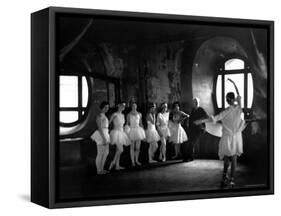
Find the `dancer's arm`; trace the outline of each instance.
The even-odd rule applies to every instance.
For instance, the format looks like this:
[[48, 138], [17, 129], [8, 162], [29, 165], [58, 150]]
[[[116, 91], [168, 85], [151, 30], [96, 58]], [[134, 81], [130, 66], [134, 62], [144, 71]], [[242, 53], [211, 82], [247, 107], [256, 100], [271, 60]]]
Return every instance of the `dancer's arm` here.
[[142, 115], [143, 114], [139, 113], [140, 117], [139, 125], [142, 127], [143, 127], [142, 119]]
[[126, 125], [129, 126], [130, 126], [130, 115], [129, 117], [130, 113], [128, 113], [126, 117]]
[[195, 125], [198, 125], [209, 122], [213, 122], [213, 118], [211, 117], [204, 119], [200, 119], [193, 122]]
[[116, 113], [113, 113], [110, 118], [109, 123], [110, 125], [111, 123], [116, 116]]
[[239, 96], [239, 94], [240, 96], [239, 91], [235, 83], [232, 79], [228, 78], [227, 80], [233, 84], [237, 95]]
[[216, 122], [221, 120], [225, 118], [225, 117], [228, 113], [231, 110], [227, 108], [228, 109], [226, 109], [215, 116], [210, 116], [207, 118], [194, 121], [195, 126], [196, 125], [199, 125], [205, 123], [212, 122]]
[[238, 88], [235, 83], [232, 79], [228, 78], [228, 82], [229, 80], [234, 86], [237, 96], [236, 100], [239, 106], [241, 107], [241, 96], [240, 96]]
[[160, 119], [159, 114], [161, 113], [158, 113], [156, 121], [156, 126], [159, 136], [162, 137], [163, 135], [160, 129]]
[[151, 118], [149, 113], [147, 113], [146, 116], [146, 121], [152, 123], [153, 125], [153, 122]]
[[105, 137], [104, 132], [102, 129], [101, 124], [101, 117], [99, 114], [96, 119], [97, 127], [98, 125], [98, 130], [104, 142], [104, 144], [107, 144], [107, 141]]
[[182, 120], [183, 120], [190, 117], [189, 114], [186, 113], [182, 111], [180, 111], [180, 112], [182, 116]]
[[204, 124], [202, 123], [214, 122], [214, 117], [207, 114], [207, 112], [202, 108], [200, 107], [199, 106], [198, 111], [200, 114], [200, 119], [194, 121], [193, 124], [197, 125]]

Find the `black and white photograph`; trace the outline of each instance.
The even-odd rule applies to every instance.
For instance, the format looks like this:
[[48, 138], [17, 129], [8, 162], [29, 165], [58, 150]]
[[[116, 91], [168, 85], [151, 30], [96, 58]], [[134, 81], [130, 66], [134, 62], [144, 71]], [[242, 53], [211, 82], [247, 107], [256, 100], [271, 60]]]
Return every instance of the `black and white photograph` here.
[[281, 55], [281, 16], [278, 0], [250, 1], [198, 0], [194, 1], [178, 0], [169, 1], [91, 0], [72, 1], [66, 0], [11, 0], [3, 2], [0, 9], [1, 35], [1, 142], [0, 215], [57, 216], [100, 216], [148, 216], [152, 215], [169, 216], [183, 215], [210, 216], [216, 215], [235, 216], [249, 215], [263, 216], [280, 211], [281, 183], [281, 132], [281, 101], [279, 95], [281, 88], [281, 65], [279, 60]]
[[55, 17], [56, 77], [57, 85], [56, 113], [57, 117], [55, 151], [55, 182], [56, 198], [58, 202], [138, 197], [155, 197], [163, 195], [197, 194], [222, 193], [261, 190], [267, 190], [270, 186], [270, 133], [269, 96], [270, 59], [270, 38], [269, 29], [264, 26], [237, 22], [216, 23], [208, 19], [183, 21], [174, 18], [155, 16], [151, 18], [135, 15], [130, 17], [120, 16], [62, 13], [58, 13]]

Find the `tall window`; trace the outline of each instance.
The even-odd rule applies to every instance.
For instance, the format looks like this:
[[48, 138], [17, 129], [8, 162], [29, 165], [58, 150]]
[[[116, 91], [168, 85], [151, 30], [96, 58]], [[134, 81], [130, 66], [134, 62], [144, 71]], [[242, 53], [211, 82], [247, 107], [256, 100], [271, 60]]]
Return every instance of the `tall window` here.
[[85, 76], [64, 75], [60, 77], [60, 95], [59, 102], [60, 106], [59, 110], [60, 110], [59, 116], [60, 120], [60, 126], [62, 127], [69, 128], [75, 126], [81, 122], [86, 109], [88, 103], [89, 91], [88, 85]]
[[228, 81], [228, 79], [232, 79], [236, 84], [240, 94], [242, 98], [241, 102], [242, 108], [246, 109], [250, 109], [252, 107], [253, 99], [253, 82], [252, 75], [250, 71], [250, 67], [245, 65], [245, 62], [240, 59], [234, 58], [226, 61], [223, 66], [219, 70], [219, 74], [217, 78], [216, 91], [217, 108], [225, 108], [228, 106], [226, 100], [226, 94], [229, 92], [234, 92], [237, 97], [236, 92], [233, 84]]

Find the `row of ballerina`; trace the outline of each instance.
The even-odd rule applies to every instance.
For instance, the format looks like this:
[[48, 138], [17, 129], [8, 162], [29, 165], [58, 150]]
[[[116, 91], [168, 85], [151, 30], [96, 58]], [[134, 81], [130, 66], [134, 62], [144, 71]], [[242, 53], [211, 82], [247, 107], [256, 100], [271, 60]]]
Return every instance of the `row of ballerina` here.
[[[140, 166], [139, 157], [141, 141], [146, 141], [149, 145], [148, 156], [149, 154], [149, 163], [155, 163], [154, 156], [158, 146], [158, 141], [161, 141], [159, 159], [161, 161], [166, 161], [166, 144], [167, 140], [175, 144], [175, 158], [179, 156], [180, 150], [180, 144], [188, 140], [187, 134], [181, 125], [182, 120], [189, 116], [185, 112], [180, 111], [178, 102], [173, 104], [172, 118], [169, 121], [171, 113], [168, 110], [167, 103], [161, 103], [161, 111], [156, 115], [155, 111], [156, 109], [155, 103], [150, 105], [146, 116], [147, 128], [145, 131], [142, 124], [142, 114], [137, 111], [137, 103], [131, 103], [131, 110], [126, 117], [126, 122], [123, 112], [125, 108], [125, 103], [118, 103], [118, 110], [108, 119], [105, 114], [109, 109], [109, 104], [103, 101], [100, 105], [100, 113], [96, 118], [98, 129], [92, 134], [91, 138], [97, 145], [97, 155], [96, 160], [97, 174], [104, 174], [109, 172], [104, 169], [105, 162], [109, 152], [109, 144], [116, 145], [116, 149], [114, 157], [109, 167], [109, 170], [114, 169], [119, 170], [124, 168], [120, 166], [120, 156], [123, 151], [123, 146], [130, 146], [130, 158], [133, 166]], [[109, 133], [109, 124], [113, 123], [113, 128]]]

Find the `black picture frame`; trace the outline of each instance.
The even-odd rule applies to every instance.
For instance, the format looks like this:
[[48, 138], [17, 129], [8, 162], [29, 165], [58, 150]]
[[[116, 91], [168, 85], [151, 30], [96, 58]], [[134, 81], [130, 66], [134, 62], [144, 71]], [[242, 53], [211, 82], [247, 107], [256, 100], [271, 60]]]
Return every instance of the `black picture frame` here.
[[[48, 208], [57, 208], [100, 205], [134, 203], [155, 202], [177, 200], [185, 200], [243, 196], [274, 194], [274, 22], [272, 21], [220, 18], [179, 15], [128, 12], [72, 8], [51, 7], [35, 12], [31, 16], [31, 201]], [[267, 93], [268, 99], [268, 149], [269, 147], [268, 187], [256, 189], [257, 188], [223, 191], [212, 191], [165, 193], [156, 195], [138, 196], [133, 196], [129, 197], [88, 200], [87, 199], [60, 201], [56, 198], [56, 141], [58, 137], [57, 124], [58, 126], [58, 113], [56, 104], [58, 104], [57, 90], [58, 88], [58, 77], [56, 73], [57, 62], [56, 61], [57, 50], [56, 43], [56, 16], [59, 14], [68, 14], [76, 16], [92, 16], [90, 15], [109, 17], [113, 19], [117, 17], [125, 19], [141, 19], [163, 21], [172, 21], [182, 23], [213, 24], [225, 26], [225, 25], [236, 26], [252, 26], [267, 29], [268, 41], [267, 40], [268, 51], [267, 55], [268, 63], [268, 89]]]

